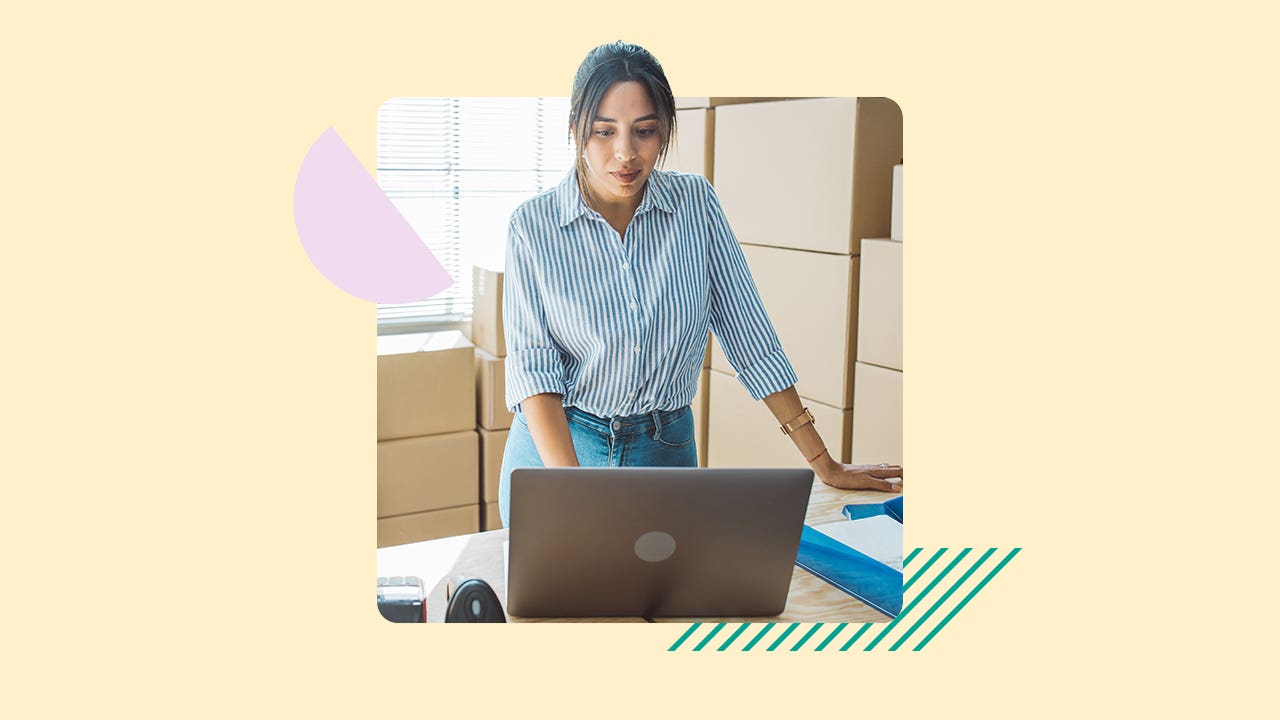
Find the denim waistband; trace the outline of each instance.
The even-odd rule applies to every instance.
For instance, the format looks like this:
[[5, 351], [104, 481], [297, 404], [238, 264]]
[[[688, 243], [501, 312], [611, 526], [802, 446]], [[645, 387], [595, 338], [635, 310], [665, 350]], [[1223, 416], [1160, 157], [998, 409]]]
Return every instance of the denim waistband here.
[[622, 435], [651, 432], [657, 428], [664, 427], [679, 418], [690, 407], [686, 406], [672, 410], [658, 410], [643, 414], [625, 417], [603, 418], [573, 407], [564, 407], [568, 421], [605, 435]]

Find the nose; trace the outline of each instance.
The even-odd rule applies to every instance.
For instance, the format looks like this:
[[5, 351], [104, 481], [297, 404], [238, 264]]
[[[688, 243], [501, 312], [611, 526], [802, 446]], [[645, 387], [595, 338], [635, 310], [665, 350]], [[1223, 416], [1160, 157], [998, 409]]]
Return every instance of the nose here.
[[630, 137], [624, 136], [620, 133], [615, 144], [615, 156], [617, 160], [625, 162], [629, 161], [635, 158], [637, 154], [633, 143]]

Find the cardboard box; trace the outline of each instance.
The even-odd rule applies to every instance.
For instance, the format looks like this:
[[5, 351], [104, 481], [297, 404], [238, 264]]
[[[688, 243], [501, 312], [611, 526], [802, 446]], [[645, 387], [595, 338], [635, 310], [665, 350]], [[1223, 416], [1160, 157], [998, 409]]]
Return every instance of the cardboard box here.
[[377, 517], [401, 515], [477, 503], [479, 495], [477, 488], [479, 475], [479, 440], [475, 429], [462, 432], [378, 442], [378, 480]]
[[895, 241], [903, 242], [902, 225], [903, 220], [902, 209], [903, 164], [899, 164], [893, 167], [893, 178], [891, 210], [891, 225], [890, 238]]
[[670, 146], [662, 167], [664, 169], [701, 175], [709, 180], [713, 179], [713, 170], [712, 156], [714, 125], [714, 110], [705, 108], [676, 111], [677, 131], [675, 141]]
[[377, 440], [383, 440], [455, 432], [475, 428], [474, 369], [474, 349], [460, 331], [378, 336]]
[[484, 429], [479, 429], [480, 441], [481, 464], [480, 481], [480, 497], [483, 502], [496, 502], [498, 498], [498, 493], [504, 450], [510, 430], [491, 431]]
[[[852, 363], [856, 357], [859, 260], [856, 256], [838, 255], [743, 245], [742, 249], [767, 312], [786, 354], [798, 376], [797, 390], [802, 395], [839, 409], [850, 409], [853, 403]], [[736, 376], [717, 340], [712, 356], [712, 369]]]
[[[713, 369], [710, 373], [710, 390], [708, 467], [808, 468], [808, 464], [790, 438], [779, 431], [779, 423], [762, 401], [754, 401], [736, 378]], [[802, 396], [802, 403], [809, 408], [815, 418], [815, 426], [834, 458], [847, 462], [849, 455], [849, 437], [853, 411], [834, 408]]]
[[677, 96], [675, 100], [675, 106], [677, 110], [704, 108], [712, 108], [724, 105], [783, 100], [788, 98], [770, 97], [699, 97]]
[[468, 506], [378, 519], [377, 544], [379, 548], [478, 532], [480, 524], [478, 505], [473, 504]]
[[888, 463], [899, 464], [903, 463], [902, 442], [903, 415], [902, 410], [903, 372], [858, 362], [855, 371], [858, 390], [854, 413], [851, 462], [862, 464]]
[[902, 116], [897, 104], [885, 98], [824, 98], [725, 106], [716, 110], [714, 166], [717, 193], [740, 243], [786, 247], [841, 254], [857, 254], [859, 239], [888, 237], [891, 228], [892, 167], [902, 159]]
[[481, 527], [483, 531], [499, 530], [503, 528], [498, 504], [496, 501], [481, 505]]
[[473, 265], [473, 309], [471, 333], [471, 340], [476, 346], [497, 357], [505, 357], [506, 351], [502, 317], [503, 291], [503, 272], [493, 270]]
[[903, 244], [889, 240], [862, 240], [857, 332], [857, 361], [903, 371], [902, 347], [903, 289]]
[[478, 425], [483, 428], [497, 430], [510, 428], [514, 416], [505, 406], [505, 358], [494, 356], [478, 348], [475, 353], [475, 362], [476, 376], [475, 380], [476, 414]]

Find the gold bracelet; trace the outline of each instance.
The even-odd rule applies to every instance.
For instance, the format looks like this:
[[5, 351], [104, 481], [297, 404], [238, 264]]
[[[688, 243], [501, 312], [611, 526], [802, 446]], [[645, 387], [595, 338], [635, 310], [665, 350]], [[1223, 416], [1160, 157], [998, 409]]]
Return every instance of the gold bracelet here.
[[780, 426], [780, 428], [784, 435], [790, 435], [796, 430], [807, 424], [816, 424], [816, 420], [807, 407], [805, 407], [800, 415], [788, 422]]

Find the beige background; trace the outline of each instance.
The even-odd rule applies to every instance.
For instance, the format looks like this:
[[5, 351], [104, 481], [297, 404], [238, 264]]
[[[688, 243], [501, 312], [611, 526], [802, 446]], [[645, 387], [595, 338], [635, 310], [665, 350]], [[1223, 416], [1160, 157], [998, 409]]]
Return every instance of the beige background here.
[[[748, 21], [741, 5], [695, 11], [692, 3], [541, 4], [511, 10], [494, 3], [404, 3], [374, 11], [334, 2], [282, 10], [224, 2], [195, 12], [167, 4], [5, 9], [0, 34], [3, 67], [3, 402], [4, 704], [34, 714], [364, 716], [379, 710], [437, 717], [465, 705], [511, 713], [554, 705], [567, 715], [681, 715], [718, 708], [942, 716], [1263, 714], [1275, 625], [1265, 551], [1275, 548], [1277, 227], [1274, 18], [1228, 6], [1199, 14], [1152, 2], [1133, 9], [1081, 2], [1039, 11], [1024, 3], [828, 9], [803, 1]], [[1025, 546], [1024, 553], [922, 653], [663, 654], [680, 626], [404, 627], [383, 623], [373, 610], [375, 430], [374, 307], [340, 293], [309, 265], [294, 232], [291, 202], [295, 174], [308, 147], [331, 124], [371, 168], [377, 106], [391, 95], [563, 94], [586, 49], [621, 36], [651, 48], [681, 95], [891, 95], [903, 105], [909, 164], [905, 263], [905, 454], [912, 498], [908, 546]]]

